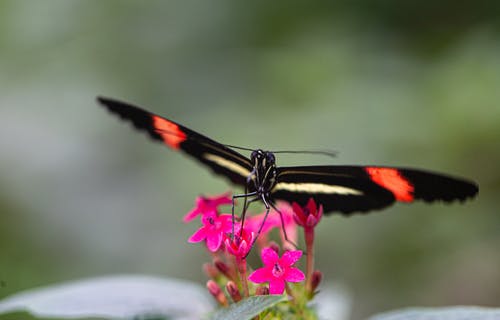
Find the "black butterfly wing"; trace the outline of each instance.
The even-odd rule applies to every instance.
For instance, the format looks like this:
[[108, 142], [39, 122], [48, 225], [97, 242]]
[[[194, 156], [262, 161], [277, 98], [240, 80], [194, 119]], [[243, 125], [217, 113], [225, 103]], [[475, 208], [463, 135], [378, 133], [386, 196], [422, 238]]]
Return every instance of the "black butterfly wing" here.
[[355, 212], [365, 212], [370, 210], [381, 209], [390, 205], [395, 201], [394, 195], [388, 190], [375, 183], [367, 178], [363, 178], [350, 172], [338, 166], [309, 166], [307, 167], [286, 167], [278, 168], [276, 183], [274, 187], [271, 191], [271, 195], [274, 200], [284, 200], [290, 202], [296, 202], [304, 206], [310, 198], [323, 205], [324, 212], [328, 213], [336, 211], [346, 215]]
[[428, 201], [442, 200], [448, 202], [455, 200], [464, 200], [475, 195], [479, 188], [473, 183], [465, 180], [444, 175], [415, 169], [396, 168], [368, 166], [312, 166], [308, 167], [288, 167], [278, 168], [277, 181], [271, 192], [273, 199], [297, 202], [304, 206], [311, 197], [323, 205], [325, 213], [338, 212], [345, 214], [381, 209], [392, 204], [394, 201], [411, 202], [417, 199]]
[[232, 182], [238, 185], [245, 186], [247, 178], [251, 170], [251, 165], [250, 160], [237, 152], [205, 136], [183, 126], [175, 122], [159, 116], [132, 105], [108, 98], [98, 97], [98, 101], [111, 112], [130, 122], [139, 130], [147, 132], [153, 140], [163, 143], [172, 149], [182, 151], [209, 167], [214, 172], [227, 178]]
[[[271, 199], [278, 200], [294, 201], [304, 205], [311, 197], [322, 204], [326, 213], [337, 211], [346, 214], [381, 209], [396, 201], [409, 202], [420, 199], [429, 202], [439, 200], [450, 202], [454, 200], [463, 200], [477, 195], [478, 189], [476, 184], [466, 180], [445, 175], [416, 169], [369, 166], [312, 166], [308, 167], [292, 167], [278, 168], [275, 184], [271, 191]], [[151, 138], [162, 143], [175, 150], [181, 150], [212, 169], [216, 173], [222, 175], [237, 185], [245, 186], [252, 169], [250, 160], [237, 152], [209, 138], [172, 121], [126, 103], [106, 98], [98, 98], [99, 102], [111, 112], [132, 123], [137, 129], [147, 132]]]
[[[407, 202], [411, 202], [415, 200], [422, 200], [428, 202], [438, 201], [451, 202], [456, 200], [460, 201], [464, 201], [469, 198], [473, 198], [478, 192], [478, 185], [474, 182], [461, 178], [452, 176], [445, 174], [417, 169], [405, 168], [373, 167], [364, 167], [363, 170], [367, 172], [372, 180], [386, 187], [391, 190], [397, 195], [398, 201]], [[403, 195], [398, 188], [400, 182], [397, 181], [403, 181]]]

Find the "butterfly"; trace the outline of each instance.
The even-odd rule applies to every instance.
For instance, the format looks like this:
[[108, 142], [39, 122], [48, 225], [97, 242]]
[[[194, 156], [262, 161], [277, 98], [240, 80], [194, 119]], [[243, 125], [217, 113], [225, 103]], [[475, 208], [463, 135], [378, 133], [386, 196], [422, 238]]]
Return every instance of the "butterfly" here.
[[222, 144], [171, 120], [154, 114], [134, 105], [108, 98], [98, 97], [98, 102], [112, 113], [133, 124], [136, 129], [146, 132], [152, 139], [161, 143], [176, 151], [181, 151], [190, 156], [209, 168], [216, 174], [224, 177], [234, 184], [244, 188], [244, 193], [234, 197], [245, 197], [245, 202], [262, 201], [268, 210], [280, 199], [290, 203], [295, 202], [304, 207], [311, 198], [322, 205], [325, 214], [339, 213], [346, 215], [382, 209], [396, 202], [410, 203], [419, 200], [429, 202], [438, 201], [451, 202], [455, 200], [464, 201], [475, 196], [478, 192], [477, 184], [465, 179], [419, 169], [395, 167], [373, 166], [337, 165], [278, 167], [273, 152], [256, 149], [252, 151], [250, 157], [244, 156], [227, 145]]

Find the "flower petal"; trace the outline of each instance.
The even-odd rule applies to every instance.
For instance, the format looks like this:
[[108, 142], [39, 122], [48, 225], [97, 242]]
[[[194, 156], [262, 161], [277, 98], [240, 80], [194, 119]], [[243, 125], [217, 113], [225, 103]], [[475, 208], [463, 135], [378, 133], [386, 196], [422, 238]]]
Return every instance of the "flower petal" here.
[[[233, 231], [232, 215], [228, 214], [225, 214], [221, 215], [217, 218], [221, 225], [221, 231], [225, 233], [228, 233]], [[241, 225], [235, 221], [234, 228], [234, 232], [236, 233], [240, 231], [241, 227]]]
[[254, 232], [250, 232], [244, 227], [241, 237], [237, 233], [232, 240], [231, 236], [226, 236], [224, 242], [226, 250], [231, 254], [240, 259], [244, 259], [248, 253], [251, 248], [251, 244], [253, 243], [254, 236]]
[[270, 231], [277, 226], [279, 225], [275, 223], [275, 219], [273, 219], [273, 211], [271, 211], [262, 227], [262, 229], [261, 226], [264, 221], [263, 220], [265, 213], [254, 216], [249, 218], [245, 223], [245, 227], [246, 227], [254, 232], [257, 232], [261, 227], [261, 230], [260, 235], [265, 235]]
[[227, 193], [222, 194], [218, 196], [215, 196], [211, 198], [208, 198], [208, 201], [209, 199], [214, 207], [215, 207], [226, 204], [232, 204], [232, 199], [230, 196], [230, 194], [226, 192]]
[[267, 247], [263, 249], [261, 253], [261, 258], [265, 266], [272, 266], [279, 260], [279, 256], [278, 255], [274, 250], [269, 247]]
[[260, 268], [256, 270], [247, 278], [251, 281], [255, 283], [260, 283], [267, 282], [270, 280], [271, 276], [268, 269], [266, 268]]
[[187, 223], [188, 222], [192, 220], [198, 215], [201, 213], [201, 212], [198, 207], [195, 207], [183, 217], [183, 222]]
[[317, 210], [317, 206], [316, 203], [313, 198], [310, 198], [307, 204], [307, 207], [309, 211], [309, 214], [316, 215]]
[[204, 240], [207, 236], [206, 228], [204, 227], [202, 227], [192, 235], [188, 240], [189, 243], [194, 243], [199, 242]]
[[305, 226], [305, 227], [310, 228], [312, 228], [316, 226], [319, 221], [318, 220], [315, 215], [309, 215], [306, 221]]
[[306, 216], [302, 208], [298, 203], [294, 202], [293, 201], [292, 206], [294, 213], [294, 218], [297, 223], [297, 224], [301, 225], [305, 222]]
[[284, 280], [288, 282], [300, 282], [304, 280], [305, 278], [305, 276], [303, 272], [297, 268], [289, 268], [286, 273]]
[[269, 293], [272, 294], [283, 294], [283, 293], [285, 289], [285, 281], [281, 279], [273, 279], [269, 284]]
[[214, 252], [218, 250], [222, 243], [223, 236], [222, 233], [218, 232], [216, 233], [214, 233], [207, 236], [207, 242], [206, 240], [207, 248], [212, 252]]
[[285, 234], [282, 229], [281, 231], [280, 229], [280, 234], [282, 241], [282, 246], [284, 250], [293, 250], [297, 247], [293, 244], [298, 242], [297, 241], [298, 237], [297, 228], [297, 224], [293, 223], [290, 224], [285, 226], [286, 236], [287, 236], [285, 239]]
[[323, 207], [321, 204], [318, 209], [318, 212], [316, 216], [317, 216], [318, 222], [320, 221], [323, 215]]
[[280, 260], [282, 266], [290, 266], [297, 262], [301, 257], [302, 255], [302, 251], [298, 250], [294, 250], [292, 251], [287, 251], [285, 252]]

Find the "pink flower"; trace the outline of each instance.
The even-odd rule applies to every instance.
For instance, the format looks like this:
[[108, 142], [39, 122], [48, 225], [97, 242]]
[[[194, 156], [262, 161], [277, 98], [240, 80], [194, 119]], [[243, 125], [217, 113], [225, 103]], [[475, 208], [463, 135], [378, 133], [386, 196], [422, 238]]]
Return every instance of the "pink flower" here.
[[313, 228], [318, 224], [322, 217], [323, 211], [323, 207], [320, 205], [318, 209], [317, 206], [313, 198], [310, 198], [306, 206], [302, 207], [297, 203], [295, 201], [292, 205], [294, 213], [295, 213], [294, 218], [297, 224], [303, 227], [308, 229]]
[[270, 294], [282, 294], [285, 289], [285, 282], [298, 282], [303, 281], [305, 277], [302, 271], [292, 266], [295, 263], [302, 257], [302, 251], [299, 250], [295, 251], [286, 251], [280, 259], [279, 255], [272, 248], [265, 248], [262, 250], [261, 257], [265, 267], [256, 270], [249, 276], [249, 280], [255, 283], [269, 282], [269, 288]]
[[[215, 215], [206, 215], [202, 217], [203, 226], [197, 231], [189, 238], [188, 242], [193, 243], [200, 242], [206, 239], [206, 244], [208, 249], [212, 252], [217, 251], [220, 247], [226, 234], [233, 232], [232, 220], [232, 216], [228, 214], [224, 215], [217, 216]], [[240, 225], [236, 223], [234, 226], [234, 233], [238, 232], [240, 228]]]
[[248, 253], [251, 249], [255, 236], [254, 232], [251, 232], [244, 228], [240, 237], [240, 232], [236, 233], [232, 239], [228, 236], [225, 240], [225, 246], [228, 252], [233, 255], [238, 259], [245, 259]]
[[[291, 206], [284, 202], [280, 202], [277, 207], [283, 215], [283, 222], [288, 240], [294, 243], [297, 241], [297, 226], [294, 219], [294, 213]], [[281, 235], [284, 241], [284, 236], [281, 219], [279, 213], [272, 209], [267, 218], [259, 236], [259, 244], [267, 242], [266, 236], [268, 232], [275, 228], [279, 228], [281, 232]], [[265, 213], [264, 213], [248, 218], [247, 222], [245, 223], [248, 228], [256, 233], [263, 221]]]
[[192, 220], [197, 216], [201, 214], [203, 215], [217, 215], [218, 206], [222, 205], [231, 204], [233, 199], [226, 193], [219, 196], [210, 197], [206, 197], [200, 196], [196, 198], [196, 204], [194, 208], [188, 213], [184, 216], [183, 221], [188, 222]]

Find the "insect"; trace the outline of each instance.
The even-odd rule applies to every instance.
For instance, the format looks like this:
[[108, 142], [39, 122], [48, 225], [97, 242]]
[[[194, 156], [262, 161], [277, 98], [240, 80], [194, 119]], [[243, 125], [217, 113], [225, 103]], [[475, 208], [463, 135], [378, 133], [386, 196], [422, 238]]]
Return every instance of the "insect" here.
[[233, 183], [244, 188], [244, 194], [233, 196], [245, 198], [244, 213], [249, 203], [256, 201], [262, 201], [268, 212], [277, 199], [305, 205], [310, 198], [323, 205], [325, 214], [338, 213], [346, 215], [359, 212], [382, 209], [398, 201], [409, 203], [419, 199], [428, 202], [440, 200], [446, 202], [457, 200], [463, 201], [476, 195], [479, 187], [473, 182], [464, 179], [418, 169], [376, 166], [348, 166], [342, 165], [278, 167], [273, 152], [257, 149], [252, 151], [250, 159], [229, 147], [168, 119], [159, 116], [132, 105], [109, 98], [98, 97], [98, 101], [111, 112], [130, 122], [139, 130], [147, 132], [152, 139], [160, 142], [175, 150], [180, 150], [208, 167], [215, 173], [228, 179]]

